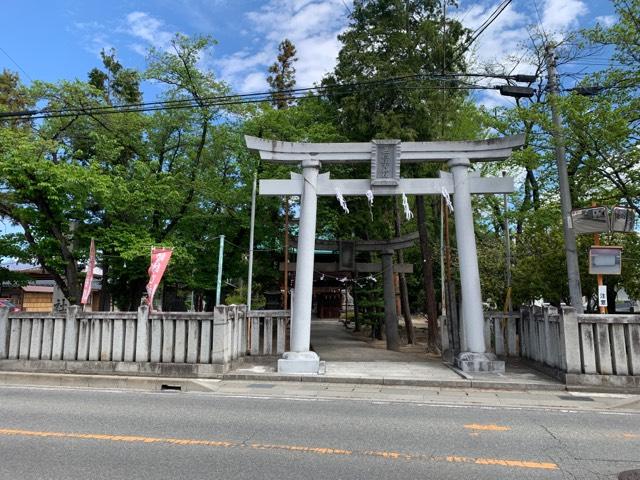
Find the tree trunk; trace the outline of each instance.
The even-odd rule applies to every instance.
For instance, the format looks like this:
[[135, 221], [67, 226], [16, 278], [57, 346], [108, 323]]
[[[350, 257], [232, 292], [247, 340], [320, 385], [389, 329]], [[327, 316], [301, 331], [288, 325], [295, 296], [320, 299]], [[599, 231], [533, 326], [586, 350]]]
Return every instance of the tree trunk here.
[[427, 315], [428, 326], [427, 347], [428, 351], [433, 351], [437, 349], [437, 308], [433, 276], [433, 256], [427, 229], [425, 214], [424, 196], [416, 195], [417, 217], [417, 221], [419, 230], [420, 246], [422, 261], [423, 284], [425, 293], [425, 311]]
[[360, 323], [358, 313], [358, 299], [357, 290], [358, 286], [354, 284], [353, 289], [353, 298], [354, 320], [354, 332], [359, 332], [360, 330]]
[[[401, 309], [404, 319], [407, 336], [407, 344], [415, 344], [415, 334], [411, 316], [406, 277], [404, 273], [399, 273], [399, 280], [401, 303]], [[394, 197], [395, 232], [396, 237], [401, 235], [401, 227], [400, 214], [397, 203], [397, 197]], [[404, 263], [404, 259], [403, 250], [397, 250], [398, 263]]]

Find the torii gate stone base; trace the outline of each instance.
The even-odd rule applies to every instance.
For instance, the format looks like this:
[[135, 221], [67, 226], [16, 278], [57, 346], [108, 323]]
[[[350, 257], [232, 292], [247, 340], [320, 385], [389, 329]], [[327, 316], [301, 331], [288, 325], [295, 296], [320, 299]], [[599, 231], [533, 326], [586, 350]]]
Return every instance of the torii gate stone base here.
[[[290, 180], [260, 180], [260, 195], [301, 195], [301, 200], [294, 300], [292, 310], [290, 349], [278, 362], [278, 371], [282, 373], [303, 374], [318, 374], [321, 361], [315, 352], [310, 351], [310, 339], [317, 200], [318, 195], [333, 196], [338, 192], [345, 196], [365, 195], [370, 189], [374, 195], [441, 195], [444, 191], [454, 195], [455, 221], [462, 294], [462, 316], [467, 350], [456, 357], [456, 365], [464, 371], [504, 371], [504, 363], [486, 351], [484, 336], [484, 323], [471, 198], [471, 194], [513, 193], [513, 179], [508, 177], [481, 178], [470, 176], [468, 171], [471, 161], [493, 161], [507, 159], [515, 148], [520, 148], [524, 142], [524, 135], [481, 141], [459, 142], [401, 142], [397, 140], [374, 140], [369, 143], [295, 143], [266, 140], [249, 136], [245, 137], [248, 148], [259, 151], [262, 160], [302, 165], [303, 175], [292, 173]], [[330, 180], [329, 173], [319, 174], [321, 163], [371, 163], [371, 179]], [[400, 178], [400, 162], [447, 162], [452, 174], [442, 172], [439, 179], [408, 179]]]

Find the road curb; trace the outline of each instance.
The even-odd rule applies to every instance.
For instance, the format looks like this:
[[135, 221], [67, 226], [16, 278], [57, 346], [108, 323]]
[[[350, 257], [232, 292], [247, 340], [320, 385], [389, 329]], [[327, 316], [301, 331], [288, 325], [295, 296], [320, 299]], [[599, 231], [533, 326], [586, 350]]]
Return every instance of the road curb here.
[[110, 389], [146, 391], [152, 391], [173, 390], [206, 392], [211, 390], [202, 385], [202, 381], [211, 380], [220, 380], [211, 378], [203, 379], [156, 377], [109, 375], [67, 374], [44, 373], [0, 372], [0, 385], [9, 386], [27, 386], [50, 387], [81, 388]]
[[151, 391], [172, 390], [207, 392], [206, 381], [217, 380], [240, 381], [310, 383], [327, 383], [361, 385], [405, 386], [439, 388], [523, 391], [565, 391], [567, 386], [561, 384], [530, 384], [522, 382], [505, 382], [467, 379], [453, 380], [408, 379], [377, 377], [336, 377], [321, 375], [286, 375], [274, 373], [233, 373], [221, 374], [214, 378], [188, 378], [74, 374], [7, 372], [0, 372], [0, 385], [33, 386], [120, 389]]
[[393, 386], [408, 386], [442, 388], [470, 388], [488, 390], [538, 391], [566, 391], [566, 385], [553, 383], [545, 384], [541, 383], [507, 382], [469, 379], [451, 380], [407, 379], [379, 377], [337, 377], [318, 375], [286, 375], [274, 373], [242, 373], [232, 372], [223, 374], [223, 380], [265, 381], [278, 382], [304, 382], [361, 384]]

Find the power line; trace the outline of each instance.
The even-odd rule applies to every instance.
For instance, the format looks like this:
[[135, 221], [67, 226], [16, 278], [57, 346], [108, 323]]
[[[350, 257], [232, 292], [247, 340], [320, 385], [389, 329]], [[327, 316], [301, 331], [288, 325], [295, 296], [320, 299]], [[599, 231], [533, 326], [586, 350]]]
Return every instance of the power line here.
[[[192, 108], [218, 107], [244, 104], [261, 103], [270, 100], [272, 92], [253, 93], [236, 95], [224, 95], [191, 99], [145, 102], [108, 106], [79, 106], [62, 109], [48, 109], [6, 112], [0, 112], [0, 118], [9, 118], [19, 120], [89, 116], [120, 113], [137, 113], [164, 110]], [[348, 94], [361, 87], [375, 85], [385, 86], [394, 85], [405, 89], [409, 83], [447, 78], [454, 80], [465, 77], [502, 78], [508, 78], [503, 75], [492, 75], [475, 73], [461, 74], [429, 75], [412, 75], [338, 85], [293, 89], [282, 91], [290, 100], [302, 100], [308, 98], [316, 98], [324, 94]], [[495, 89], [499, 86], [491, 86], [470, 84], [451, 85], [444, 88], [458, 90], [472, 90]], [[434, 86], [421, 86], [416, 88], [431, 89], [435, 90], [443, 88]]]
[[459, 50], [453, 54], [454, 62], [470, 48], [470, 47], [477, 39], [500, 15], [510, 4], [513, 0], [505, 0], [500, 4], [499, 4], [493, 12], [489, 16], [471, 35], [468, 41], [458, 49]]
[[[116, 105], [85, 107], [69, 107], [62, 109], [48, 109], [13, 112], [0, 112], [0, 117], [17, 117], [40, 114], [50, 116], [60, 113], [66, 113], [77, 112], [81, 113], [117, 110], [113, 113], [127, 113], [122, 110], [133, 111], [153, 111], [153, 108], [142, 110], [143, 107], [163, 106], [175, 106], [179, 108], [183, 106], [188, 108], [215, 105], [209, 102], [232, 100], [247, 99], [247, 103], [254, 103], [254, 99], [263, 102], [271, 98], [273, 91], [242, 94], [210, 96], [195, 99], [169, 100], [149, 102], [141, 102]], [[305, 92], [327, 92], [333, 89], [349, 88], [367, 85], [400, 81], [419, 78], [425, 80], [436, 77], [424, 75], [408, 75], [383, 79], [355, 82], [345, 84], [320, 87], [312, 87], [283, 90], [278, 93], [285, 94], [297, 94]]]
[[16, 66], [29, 80], [33, 82], [33, 80], [30, 76], [14, 59], [1, 47], [0, 46], [0, 51], [2, 51]]

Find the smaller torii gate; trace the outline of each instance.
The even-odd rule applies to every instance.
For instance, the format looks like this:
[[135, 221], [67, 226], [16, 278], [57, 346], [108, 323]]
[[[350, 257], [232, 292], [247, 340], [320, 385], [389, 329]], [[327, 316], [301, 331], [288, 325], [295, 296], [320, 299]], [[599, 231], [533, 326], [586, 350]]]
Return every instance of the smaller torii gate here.
[[[509, 177], [477, 178], [469, 175], [470, 161], [494, 161], [509, 158], [513, 149], [523, 147], [524, 135], [477, 141], [429, 142], [402, 142], [398, 140], [374, 140], [368, 143], [300, 143], [269, 140], [249, 136], [245, 137], [247, 148], [258, 151], [262, 160], [280, 163], [302, 164], [302, 175], [293, 173], [290, 180], [260, 180], [260, 195], [301, 195], [298, 253], [290, 348], [278, 362], [278, 371], [284, 373], [319, 373], [320, 361], [318, 355], [310, 350], [310, 334], [317, 203], [317, 195], [366, 195], [369, 191], [376, 195], [441, 195], [444, 191], [454, 195], [455, 221], [462, 294], [462, 316], [467, 347], [469, 351], [460, 353], [456, 359], [458, 367], [467, 371], [504, 371], [504, 362], [497, 361], [495, 355], [486, 352], [482, 303], [471, 197], [472, 193], [510, 193], [514, 191], [513, 179]], [[321, 163], [371, 163], [371, 179], [330, 180], [329, 173], [319, 174]], [[452, 174], [444, 173], [438, 179], [428, 178], [411, 179], [400, 177], [400, 161], [413, 163], [430, 162], [447, 162]]]
[[[413, 273], [413, 264], [395, 264], [393, 260], [394, 251], [410, 248], [419, 237], [418, 231], [386, 240], [315, 240], [315, 246], [328, 250], [339, 251], [339, 262], [330, 264], [314, 263], [314, 271], [333, 270], [358, 273], [371, 273], [382, 272], [383, 276], [384, 307], [385, 313], [385, 329], [387, 340], [387, 349], [398, 350], [399, 346], [398, 321], [395, 300], [394, 273]], [[379, 252], [383, 263], [357, 263], [355, 257], [357, 251], [368, 252]], [[296, 262], [288, 264], [293, 268], [297, 268]], [[297, 239], [293, 239], [292, 243], [297, 248]]]

